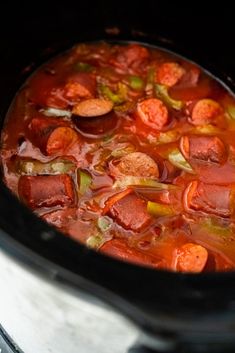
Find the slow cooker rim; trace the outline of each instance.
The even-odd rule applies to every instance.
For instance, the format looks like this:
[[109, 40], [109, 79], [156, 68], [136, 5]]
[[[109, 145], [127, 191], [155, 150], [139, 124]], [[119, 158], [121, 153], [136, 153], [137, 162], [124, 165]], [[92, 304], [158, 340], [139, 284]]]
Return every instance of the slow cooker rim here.
[[[109, 42], [119, 42], [123, 43], [134, 42], [141, 42], [146, 45], [158, 47], [169, 52], [173, 52], [174, 54], [175, 44], [170, 39], [153, 35], [151, 37], [150, 35], [134, 29], [133, 28], [132, 33], [136, 33], [136, 38], [130, 39], [133, 34], [125, 35], [119, 39], [119, 34], [109, 35], [105, 34], [107, 38], [95, 40], [94, 39], [86, 40], [86, 42], [100, 41], [105, 40]], [[175, 273], [164, 270], [154, 270], [150, 268], [145, 268], [149, 271], [154, 272], [160, 272], [166, 274], [174, 275], [185, 279], [188, 278], [200, 279], [205, 278], [205, 280], [212, 279], [218, 279], [226, 277], [231, 278], [231, 276], [235, 278], [235, 271], [223, 272], [209, 272], [197, 274], [189, 274]], [[206, 66], [206, 72], [214, 77], [230, 91], [235, 90], [235, 84], [228, 74], [224, 70], [217, 69], [217, 73], [215, 77], [216, 70], [213, 63], [209, 63], [211, 64]], [[42, 59], [39, 55], [39, 59], [34, 61], [28, 70], [24, 70], [20, 72], [20, 76], [17, 83], [20, 90], [26, 79], [41, 65]], [[43, 63], [44, 63], [62, 52], [62, 53], [71, 47], [66, 43], [64, 48], [61, 52], [56, 46], [42, 54], [48, 56], [46, 61], [44, 57]], [[196, 59], [187, 58], [186, 52], [188, 51], [181, 48], [181, 52], [176, 51], [176, 55], [197, 64]], [[0, 184], [0, 188], [3, 188], [11, 197], [12, 195], [2, 180], [4, 176], [1, 176]], [[10, 97], [8, 107], [0, 114], [5, 116], [16, 93], [11, 98]], [[13, 196], [14, 202], [22, 207], [23, 207], [19, 200]], [[127, 264], [137, 269], [142, 267], [137, 265]], [[204, 70], [204, 65], [199, 62], [199, 64]], [[100, 256], [108, 258], [108, 256], [100, 255]], [[121, 262], [115, 259], [111, 259], [117, 262]], [[2, 122], [4, 124], [4, 116]], [[93, 250], [88, 250], [93, 253]], [[0, 219], [0, 226], [1, 224], [1, 217]], [[39, 220], [43, 223], [46, 222]], [[17, 90], [13, 91], [17, 93]]]

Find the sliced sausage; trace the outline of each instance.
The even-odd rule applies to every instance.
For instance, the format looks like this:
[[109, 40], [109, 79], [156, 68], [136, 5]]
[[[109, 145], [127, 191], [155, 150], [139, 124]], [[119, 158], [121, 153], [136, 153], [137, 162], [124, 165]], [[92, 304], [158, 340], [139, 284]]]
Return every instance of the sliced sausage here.
[[208, 252], [203, 246], [191, 243], [186, 243], [178, 249], [177, 256], [177, 270], [183, 272], [189, 272], [198, 273], [202, 272], [206, 265], [208, 258]]
[[189, 68], [191, 69], [187, 69], [187, 70], [182, 77], [179, 84], [180, 87], [191, 87], [196, 86], [199, 80], [200, 75], [201, 71], [197, 66], [193, 66]]
[[64, 126], [68, 126], [68, 123], [64, 121], [61, 119], [49, 117], [46, 117], [42, 115], [38, 115], [32, 119], [29, 125], [28, 124], [28, 129], [29, 139], [32, 140], [33, 144], [40, 148], [44, 153], [45, 151], [48, 138], [51, 133], [55, 129], [58, 127]]
[[96, 80], [94, 76], [88, 73], [80, 72], [70, 77], [67, 83], [64, 88], [64, 96], [68, 99], [75, 102], [80, 99], [88, 99], [94, 97], [96, 92]]
[[178, 83], [185, 73], [185, 71], [183, 67], [177, 63], [175, 62], [166, 62], [161, 65], [157, 71], [157, 76], [156, 78], [158, 83], [171, 87]]
[[104, 115], [110, 112], [113, 108], [113, 104], [110, 100], [100, 99], [96, 98], [98, 99], [90, 99], [80, 102], [73, 107], [72, 113], [79, 116], [84, 117], [95, 117]]
[[143, 123], [152, 128], [156, 130], [160, 130], [167, 124], [168, 120], [168, 112], [167, 108], [162, 101], [156, 98], [151, 98], [144, 100], [137, 105], [137, 113]]
[[185, 136], [181, 137], [180, 144], [180, 149], [182, 153], [186, 159], [193, 159], [221, 164], [225, 161], [227, 156], [227, 152], [224, 144], [218, 137], [214, 136], [195, 136]]
[[153, 267], [159, 267], [161, 262], [157, 257], [154, 257], [150, 255], [145, 254], [142, 252], [132, 247], [130, 247], [124, 239], [112, 239], [104, 244], [101, 248], [100, 251], [103, 253], [121, 260], [129, 262], [136, 264], [148, 266]]
[[48, 134], [48, 130], [49, 132], [53, 131], [53, 129], [59, 126], [66, 126], [69, 124], [68, 123], [61, 119], [51, 117], [47, 117], [43, 115], [38, 114], [38, 115], [34, 117], [31, 121], [28, 126], [28, 129], [33, 136], [35, 137], [39, 135], [41, 137], [40, 138]]
[[29, 132], [29, 137], [33, 142], [36, 146], [40, 148], [42, 152], [48, 155], [61, 154], [65, 154], [68, 149], [80, 140], [76, 131], [69, 127], [69, 123], [60, 119], [49, 117], [34, 117], [30, 123], [28, 128]]
[[111, 57], [110, 62], [114, 66], [123, 70], [127, 70], [130, 68], [137, 69], [140, 64], [144, 61], [149, 58], [150, 55], [148, 49], [139, 45], [135, 44], [131, 44], [131, 45], [124, 46], [119, 48], [117, 53]]
[[64, 175], [42, 176], [21, 176], [19, 180], [18, 189], [20, 199], [26, 203], [30, 208], [35, 209], [41, 207], [66, 206], [74, 204], [75, 200], [75, 196], [72, 179], [68, 175], [62, 174]]
[[149, 177], [158, 178], [159, 176], [159, 172], [157, 163], [149, 156], [147, 154], [140, 152], [134, 152], [122, 157], [118, 165], [117, 164], [117, 169], [120, 174], [133, 176], [144, 177]]
[[105, 202], [105, 206], [102, 213], [103, 215], [107, 214], [112, 206], [117, 202], [127, 195], [133, 192], [134, 191], [130, 188], [128, 189], [124, 189], [126, 190], [117, 193], [111, 197]]
[[46, 151], [47, 155], [58, 155], [65, 154], [67, 150], [71, 148], [72, 146], [76, 144], [78, 145], [79, 144], [79, 140], [78, 135], [75, 130], [69, 127], [59, 127], [55, 129], [54, 129], [52, 133], [49, 136], [46, 146]]
[[199, 211], [207, 213], [216, 215], [222, 217], [230, 217], [232, 212], [231, 207], [231, 200], [230, 202], [231, 195], [231, 189], [227, 186], [222, 186], [206, 184], [196, 181], [192, 181], [187, 187], [184, 193], [184, 206], [187, 211]]
[[89, 119], [79, 118], [80, 117], [74, 115], [72, 119], [74, 123], [81, 133], [93, 138], [98, 138], [106, 136], [111, 133], [118, 127], [118, 123], [119, 119], [116, 113], [112, 110], [111, 112], [99, 117], [90, 117]]
[[223, 111], [221, 106], [215, 101], [211, 99], [200, 99], [195, 105], [192, 111], [191, 119], [188, 120], [194, 125], [201, 125], [216, 122], [216, 118], [220, 115], [221, 115]]
[[112, 205], [108, 211], [107, 214], [112, 218], [120, 225], [125, 229], [134, 231], [139, 232], [149, 225], [151, 221], [151, 216], [147, 212], [147, 206], [146, 201], [140, 198], [133, 192], [129, 192], [129, 193], [116, 201]]

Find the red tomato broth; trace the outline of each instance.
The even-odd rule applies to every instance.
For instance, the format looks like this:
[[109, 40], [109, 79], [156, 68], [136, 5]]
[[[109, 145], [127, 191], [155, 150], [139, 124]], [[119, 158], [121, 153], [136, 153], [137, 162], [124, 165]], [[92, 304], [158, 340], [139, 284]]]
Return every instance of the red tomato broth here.
[[[235, 266], [234, 191], [235, 187], [235, 100], [231, 93], [198, 66], [171, 53], [152, 47], [146, 47], [140, 44], [114, 45], [103, 43], [78, 45], [39, 68], [27, 81], [18, 93], [9, 110], [2, 134], [1, 157], [6, 185], [42, 218], [65, 234], [100, 252], [128, 261], [158, 269], [188, 272], [221, 271], [233, 270]], [[38, 200], [37, 190], [44, 181], [47, 186]], [[95, 102], [100, 110], [96, 115], [91, 104]], [[71, 191], [62, 186], [61, 180], [65, 180]], [[213, 193], [213, 187], [221, 199], [221, 203]], [[189, 185], [195, 186], [192, 192]], [[190, 188], [190, 195], [185, 194]], [[82, 116], [78, 115], [82, 108]], [[206, 195], [208, 189], [210, 198]]]

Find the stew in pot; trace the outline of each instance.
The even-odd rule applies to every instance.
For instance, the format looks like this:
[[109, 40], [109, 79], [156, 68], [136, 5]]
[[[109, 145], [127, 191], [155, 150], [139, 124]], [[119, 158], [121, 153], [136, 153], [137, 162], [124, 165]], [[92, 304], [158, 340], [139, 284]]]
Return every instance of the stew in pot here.
[[157, 48], [134, 43], [117, 45], [99, 42], [90, 44], [80, 44], [40, 67], [27, 81], [17, 94], [8, 113], [2, 135], [1, 158], [6, 185], [28, 206], [39, 216], [65, 234], [98, 251], [123, 260], [154, 268], [185, 272], [222, 271], [233, 270], [235, 265], [235, 101], [232, 93], [219, 82], [195, 64], [169, 52]]

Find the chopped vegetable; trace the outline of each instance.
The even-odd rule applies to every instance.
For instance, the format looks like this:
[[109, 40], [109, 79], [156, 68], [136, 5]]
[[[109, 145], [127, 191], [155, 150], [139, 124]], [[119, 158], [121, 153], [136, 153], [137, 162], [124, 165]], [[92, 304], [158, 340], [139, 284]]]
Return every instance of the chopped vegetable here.
[[114, 110], [115, 112], [124, 113], [130, 113], [135, 111], [136, 107], [136, 102], [132, 101], [127, 101], [119, 105], [114, 106]]
[[95, 235], [93, 235], [89, 237], [86, 241], [87, 248], [88, 246], [89, 248], [97, 250], [98, 249], [103, 245], [104, 241], [102, 234], [98, 233]]
[[229, 238], [232, 234], [232, 229], [227, 226], [222, 226], [212, 218], [211, 218], [208, 217], [201, 222], [200, 221], [200, 225], [204, 228], [209, 232], [217, 235], [221, 237]]
[[170, 216], [175, 214], [171, 207], [170, 206], [161, 204], [156, 202], [148, 201], [147, 205], [147, 209], [148, 213], [152, 215], [157, 217], [166, 216]]
[[111, 156], [116, 157], [114, 158], [119, 158], [129, 154], [135, 151], [135, 149], [136, 149], [134, 145], [130, 144], [127, 145], [116, 149], [111, 152]]
[[95, 98], [93, 99], [88, 99], [84, 101], [82, 101], [76, 104], [73, 108], [72, 113], [79, 116], [84, 117], [95, 117], [104, 115], [110, 112], [113, 108], [113, 103], [109, 100]]
[[176, 110], [181, 110], [183, 107], [183, 102], [179, 100], [175, 100], [170, 97], [169, 95], [167, 86], [159, 84], [156, 84], [155, 86], [155, 90], [157, 97], [163, 101], [166, 105]]
[[23, 175], [30, 175], [61, 174], [65, 174], [75, 169], [75, 164], [70, 160], [63, 159], [59, 158], [57, 158], [52, 161], [47, 163], [43, 163], [34, 159], [22, 159], [18, 161], [17, 162], [17, 167], [16, 165], [17, 172]]
[[66, 117], [70, 118], [72, 116], [72, 112], [68, 110], [64, 110], [55, 108], [47, 108], [45, 109], [41, 109], [40, 112], [42, 112], [44, 115], [49, 116]]
[[168, 156], [168, 160], [175, 166], [189, 173], [193, 173], [194, 175], [194, 171], [191, 166], [186, 160], [182, 154], [179, 150], [180, 149], [175, 149], [171, 151]]
[[160, 190], [166, 190], [170, 189], [175, 188], [175, 186], [171, 184], [168, 184], [160, 183], [155, 180], [151, 178], [138, 177], [134, 176], [125, 176], [125, 177], [115, 180], [117, 181], [113, 184], [113, 188], [122, 188], [130, 186], [140, 186], [154, 188]]
[[113, 222], [109, 217], [105, 216], [102, 216], [98, 218], [97, 225], [99, 229], [103, 232], [105, 232], [110, 229]]
[[150, 67], [148, 70], [147, 75], [147, 84], [154, 84], [155, 80], [155, 72], [156, 72], [154, 67]]
[[82, 195], [85, 194], [91, 185], [92, 181], [92, 177], [86, 172], [83, 171], [79, 169], [78, 171], [79, 183], [79, 191]]
[[107, 169], [107, 162], [111, 155], [111, 150], [110, 150], [106, 148], [101, 148], [96, 156], [94, 160], [94, 164], [93, 167], [95, 171], [101, 173], [101, 174], [105, 174]]
[[79, 62], [76, 63], [74, 67], [76, 71], [81, 72], [91, 72], [93, 70], [93, 66], [92, 66], [89, 64], [88, 63], [79, 61]]
[[159, 135], [156, 140], [156, 143], [162, 144], [166, 143], [170, 143], [178, 140], [180, 135], [180, 132], [177, 130], [170, 130], [166, 132], [160, 132]]
[[207, 135], [213, 134], [211, 135], [217, 134], [221, 132], [216, 126], [209, 124], [205, 124], [207, 125], [200, 125], [195, 127], [192, 131], [192, 132], [202, 134], [209, 134]]
[[228, 105], [227, 107], [227, 111], [231, 119], [235, 120], [235, 106], [231, 105]]
[[113, 103], [118, 105], [125, 102], [127, 99], [127, 86], [124, 84], [119, 82], [117, 92], [115, 93], [107, 86], [103, 84], [100, 84], [99, 88], [101, 95], [113, 102]]
[[144, 87], [144, 83], [143, 79], [142, 79], [138, 76], [130, 76], [129, 79], [129, 83], [132, 89], [133, 88], [135, 90], [142, 90]]

